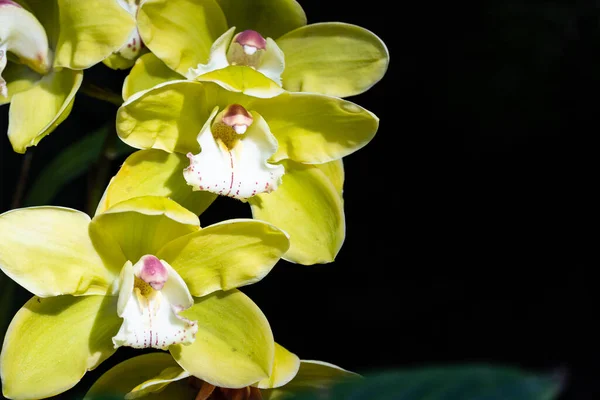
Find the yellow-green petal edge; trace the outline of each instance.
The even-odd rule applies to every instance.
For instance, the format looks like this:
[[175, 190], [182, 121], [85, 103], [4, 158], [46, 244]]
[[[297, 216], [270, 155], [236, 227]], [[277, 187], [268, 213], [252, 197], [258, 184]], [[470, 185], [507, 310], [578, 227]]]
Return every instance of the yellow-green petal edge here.
[[254, 218], [269, 222], [288, 233], [290, 237], [290, 250], [282, 257], [289, 261], [305, 265], [328, 263], [333, 261], [341, 248], [345, 238], [345, 221], [343, 204], [337, 190], [326, 175], [319, 168], [309, 165], [304, 165], [292, 162], [286, 162], [286, 172], [278, 189], [270, 193], [257, 195], [249, 199]]
[[274, 226], [265, 222], [248, 219], [233, 219], [211, 225], [195, 233], [172, 241], [159, 251], [157, 257], [166, 260], [180, 275], [185, 281], [191, 294], [195, 296], [203, 296], [218, 290], [228, 290], [257, 282], [265, 276], [270, 271], [289, 248], [289, 240], [286, 233]]
[[227, 30], [227, 24], [222, 11], [215, 0], [145, 0], [138, 11], [138, 28], [145, 45], [167, 65], [176, 72], [185, 75], [190, 67], [194, 68], [200, 63], [207, 63], [212, 43]]
[[38, 399], [57, 395], [73, 387], [87, 371], [93, 369], [115, 352], [112, 340], [122, 322], [116, 312], [116, 298], [108, 296], [85, 296], [81, 297], [60, 296], [45, 299], [33, 296], [14, 317], [7, 331], [0, 357], [0, 371], [4, 396], [13, 399]]
[[229, 26], [235, 26], [238, 32], [249, 29], [257, 31], [264, 37], [270, 37], [275, 39], [286, 33], [302, 26], [306, 25], [307, 21], [306, 15], [300, 4], [294, 0], [255, 0], [251, 1], [243, 0], [217, 0], [225, 14]]
[[198, 378], [219, 387], [240, 388], [248, 386], [269, 376], [272, 370], [275, 350], [273, 335], [267, 319], [257, 305], [239, 290], [234, 289], [226, 292], [216, 292], [201, 298], [195, 298], [195, 305], [180, 314], [186, 318], [198, 321], [198, 330], [195, 342], [188, 346], [178, 345], [170, 347], [170, 352], [178, 363], [186, 370]]
[[381, 80], [387, 70], [389, 62], [389, 55], [388, 50], [383, 41], [373, 33], [361, 27], [355, 25], [337, 22], [327, 22], [308, 25], [288, 33], [276, 41], [285, 54], [286, 66], [282, 76], [284, 89], [291, 91], [315, 92], [340, 97], [346, 97], [361, 94]]
[[295, 377], [300, 367], [300, 360], [297, 355], [296, 355], [277, 343], [275, 343], [275, 356], [272, 374], [269, 378], [262, 380], [253, 386], [263, 389], [270, 389], [280, 387], [285, 385]]
[[171, 69], [161, 60], [154, 54], [149, 52], [144, 54], [136, 60], [134, 65], [123, 83], [122, 94], [123, 99], [126, 100], [134, 94], [151, 88], [159, 84], [173, 80], [180, 80], [184, 77]]
[[260, 390], [264, 400], [281, 400], [286, 399], [310, 390], [315, 391], [315, 398], [317, 398], [322, 394], [326, 393], [327, 389], [333, 385], [339, 382], [351, 379], [361, 379], [361, 376], [353, 372], [349, 371], [327, 362], [312, 360], [301, 360], [300, 367], [295, 377], [286, 385], [271, 390], [267, 389]]
[[189, 165], [189, 160], [183, 155], [175, 153], [170, 153], [160, 150], [148, 149], [150, 150], [140, 150], [131, 154], [125, 161], [117, 173], [111, 180], [105, 191], [96, 211], [96, 214], [102, 213], [115, 204], [138, 196], [156, 196], [170, 198], [198, 216], [207, 209], [218, 195], [204, 191], [192, 191], [191, 187], [187, 184], [183, 176], [183, 169]]
[[148, 254], [155, 254], [168, 242], [181, 236], [197, 231], [199, 227], [199, 220], [197, 216], [172, 200], [157, 196], [143, 196], [126, 200], [116, 204], [102, 213], [95, 216], [89, 226], [99, 238], [107, 236], [118, 244], [127, 260], [137, 262], [141, 256]]
[[58, 0], [60, 13], [60, 30], [54, 63], [55, 67], [65, 67], [73, 69], [83, 69], [88, 68], [98, 63], [123, 46], [136, 26], [134, 17], [130, 14], [116, 0]]
[[187, 384], [187, 380], [169, 383], [171, 379], [181, 379], [187, 375], [168, 352], [156, 352], [133, 357], [118, 364], [103, 374], [92, 386], [85, 395], [84, 400], [104, 400], [108, 398], [131, 399], [141, 397], [154, 400], [163, 399], [167, 400], [172, 399], [193, 400], [198, 390]]
[[16, 94], [12, 97], [9, 113], [9, 121], [8, 136], [15, 152], [24, 153], [28, 147], [37, 145], [42, 138], [48, 135], [65, 120], [71, 111], [76, 93], [80, 86], [83, 78], [83, 72], [63, 69], [56, 70], [45, 76], [36, 84], [29, 89]]
[[117, 275], [122, 264], [115, 269], [113, 265], [106, 264], [98, 254], [88, 233], [90, 218], [85, 213], [75, 210], [61, 207], [44, 206], [12, 210], [0, 215], [0, 266], [3, 272], [29, 291], [39, 296], [45, 297], [66, 294], [82, 295], [91, 294], [106, 294]]

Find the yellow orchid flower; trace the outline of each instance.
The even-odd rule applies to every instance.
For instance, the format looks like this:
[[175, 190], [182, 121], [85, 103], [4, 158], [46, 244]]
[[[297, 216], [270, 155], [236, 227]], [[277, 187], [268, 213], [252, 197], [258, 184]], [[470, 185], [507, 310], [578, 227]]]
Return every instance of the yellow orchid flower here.
[[269, 378], [244, 387], [221, 387], [200, 379], [179, 366], [167, 353], [152, 353], [131, 358], [116, 365], [101, 376], [86, 393], [84, 400], [99, 400], [108, 397], [114, 399], [126, 399], [145, 398], [149, 399], [210, 400], [281, 400], [308, 390], [325, 390], [333, 384], [343, 380], [361, 378], [359, 375], [326, 362], [309, 360], [301, 360], [295, 355], [276, 343], [272, 374]]
[[136, 197], [119, 203], [92, 219], [82, 212], [68, 208], [47, 206], [12, 210], [0, 215], [0, 270], [34, 295], [15, 315], [7, 331], [0, 356], [0, 371], [4, 396], [11, 399], [39, 399], [59, 394], [74, 386], [87, 371], [95, 368], [122, 346], [168, 350], [173, 358], [187, 371], [214, 385], [229, 387], [244, 386], [269, 377], [272, 369], [275, 347], [269, 323], [259, 308], [237, 288], [258, 281], [269, 272], [289, 246], [286, 234], [266, 222], [240, 219], [226, 221], [200, 229], [199, 217], [166, 197]]
[[[345, 239], [345, 224], [342, 199], [343, 169], [341, 159], [366, 145], [374, 136], [378, 127], [378, 118], [370, 112], [351, 102], [330, 96], [311, 93], [286, 92], [271, 98], [258, 98], [227, 90], [214, 83], [179, 80], [159, 84], [128, 99], [120, 108], [117, 115], [117, 132], [123, 141], [133, 147], [144, 150], [131, 155], [108, 186], [97, 210], [101, 212], [115, 202], [139, 195], [167, 195], [199, 214], [219, 195], [250, 202], [254, 218], [267, 221], [290, 234], [291, 246], [284, 259], [306, 265], [333, 262]], [[192, 189], [203, 192], [203, 196], [191, 196]], [[171, 154], [163, 154], [149, 149], [163, 150]]]
[[33, 0], [0, 0], [0, 105], [10, 103], [9, 116], [8, 136], [15, 152], [24, 153], [28, 147], [37, 145], [40, 140], [52, 132], [70, 114], [75, 95], [81, 84], [83, 76], [81, 72], [53, 65], [53, 51], [56, 47], [58, 32], [62, 27], [58, 25], [56, 5], [54, 1]]
[[369, 89], [383, 77], [389, 65], [389, 53], [383, 41], [373, 33], [359, 26], [338, 22], [308, 24], [303, 8], [294, 0], [147, 0], [141, 3], [138, 13], [138, 27], [142, 41], [151, 51], [137, 61], [129, 76], [123, 91], [124, 100], [138, 91], [168, 80], [186, 78], [194, 80], [215, 82], [228, 89], [260, 97], [275, 96], [284, 90], [320, 93], [340, 97], [357, 95]]

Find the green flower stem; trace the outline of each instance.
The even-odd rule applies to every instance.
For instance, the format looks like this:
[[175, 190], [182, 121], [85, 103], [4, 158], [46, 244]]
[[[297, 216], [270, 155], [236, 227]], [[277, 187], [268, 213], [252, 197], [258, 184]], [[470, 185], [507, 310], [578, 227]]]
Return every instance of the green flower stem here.
[[11, 208], [15, 209], [20, 207], [27, 184], [28, 177], [32, 159], [33, 155], [33, 149], [29, 149], [25, 154], [21, 165], [21, 169], [18, 180], [17, 185], [13, 197], [12, 201]]
[[79, 90], [82, 93], [88, 96], [104, 101], [108, 102], [117, 106], [121, 106], [123, 102], [122, 96], [108, 90], [95, 85], [84, 82]]

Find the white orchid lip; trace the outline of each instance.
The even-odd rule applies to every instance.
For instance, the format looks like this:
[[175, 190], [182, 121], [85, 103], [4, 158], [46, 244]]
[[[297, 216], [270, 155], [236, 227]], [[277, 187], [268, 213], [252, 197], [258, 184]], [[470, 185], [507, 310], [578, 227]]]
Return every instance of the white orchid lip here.
[[168, 263], [152, 255], [144, 255], [134, 266], [129, 260], [122, 269], [119, 283], [118, 314], [124, 320], [118, 333], [113, 339], [114, 347], [127, 346], [137, 348], [155, 348], [165, 350], [171, 345], [182, 344], [187, 345], [193, 343], [198, 329], [197, 322], [189, 320], [178, 314], [193, 305], [193, 299], [184, 281]]
[[43, 27], [34, 15], [12, 0], [0, 0], [0, 95], [7, 97], [8, 93], [7, 84], [2, 77], [2, 73], [7, 64], [9, 52], [15, 56], [19, 62], [26, 65], [33, 70], [41, 74], [47, 74], [51, 68], [51, 52], [49, 48], [47, 36]]
[[268, 193], [276, 189], [281, 182], [284, 171], [283, 165], [269, 163], [269, 159], [276, 151], [278, 145], [265, 120], [258, 113], [248, 110], [240, 104], [231, 104], [218, 114], [218, 107], [213, 112], [198, 136], [201, 152], [196, 155], [187, 153], [190, 163], [183, 173], [187, 183], [195, 190], [208, 191], [217, 194], [243, 200], [261, 193]]

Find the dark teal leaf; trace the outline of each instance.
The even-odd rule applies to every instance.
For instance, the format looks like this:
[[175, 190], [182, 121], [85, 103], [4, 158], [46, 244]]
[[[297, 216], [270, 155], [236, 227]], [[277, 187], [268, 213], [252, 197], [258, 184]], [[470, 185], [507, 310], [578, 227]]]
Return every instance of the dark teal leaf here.
[[372, 400], [508, 400], [555, 400], [562, 386], [563, 376], [559, 374], [534, 374], [514, 368], [484, 365], [468, 365], [466, 366], [435, 367], [404, 370], [386, 371], [374, 374], [366, 375], [361, 379], [341, 382], [334, 385], [326, 392], [316, 392], [309, 390], [294, 395], [288, 400], [330, 399], [343, 400], [367, 399]]
[[[87, 172], [96, 162], [100, 157], [107, 134], [115, 134], [113, 130], [107, 125], [87, 135], [64, 150], [48, 164], [42, 167], [42, 171], [37, 177], [30, 189], [24, 201], [24, 206], [33, 206], [50, 204], [56, 195], [66, 184]], [[132, 152], [134, 149], [125, 144], [120, 140], [116, 140], [115, 152], [112, 156], [116, 158]]]

